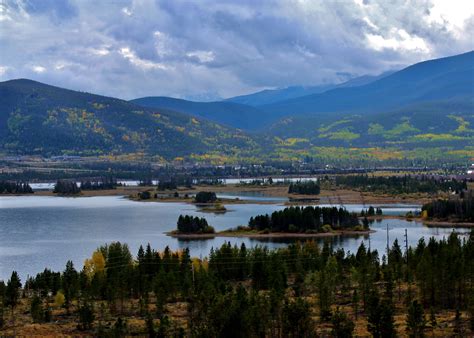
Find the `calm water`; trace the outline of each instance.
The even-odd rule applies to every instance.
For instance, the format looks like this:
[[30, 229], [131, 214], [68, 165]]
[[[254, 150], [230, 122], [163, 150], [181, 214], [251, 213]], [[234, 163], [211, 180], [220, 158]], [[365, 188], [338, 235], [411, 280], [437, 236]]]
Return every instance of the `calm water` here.
[[[189, 247], [193, 256], [207, 256], [211, 248], [219, 246], [226, 241], [240, 245], [244, 243], [249, 246], [266, 244], [271, 247], [280, 247], [286, 245], [289, 241], [276, 241], [226, 238], [192, 241], [179, 240], [166, 236], [164, 232], [174, 230], [179, 214], [198, 215], [205, 218], [219, 231], [247, 223], [249, 218], [258, 214], [269, 213], [284, 208], [283, 204], [262, 205], [252, 204], [229, 205], [227, 213], [218, 215], [200, 212], [194, 205], [179, 203], [134, 202], [118, 196], [72, 198], [35, 196], [0, 197], [0, 278], [7, 278], [13, 270], [17, 270], [22, 278], [40, 272], [46, 267], [56, 270], [63, 270], [67, 260], [71, 258], [78, 269], [82, 268], [83, 261], [100, 245], [114, 241], [126, 242], [135, 256], [140, 244], [150, 243], [154, 248], [162, 250], [167, 245], [173, 249]], [[386, 245], [386, 225], [389, 224], [390, 242], [397, 238], [403, 242], [404, 228], [408, 229], [409, 244], [414, 244], [423, 236], [434, 236], [439, 238], [449, 235], [452, 229], [424, 228], [421, 223], [398, 220], [385, 220], [382, 222], [373, 224], [373, 228], [378, 231], [370, 235], [371, 247], [383, 251]], [[354, 252], [363, 240], [367, 242], [368, 236], [362, 236], [355, 238], [340, 237], [332, 239], [334, 245]], [[417, 210], [417, 206], [402, 206], [384, 206], [384, 213], [403, 214], [411, 210]], [[364, 205], [345, 205], [349, 210], [360, 211]]]

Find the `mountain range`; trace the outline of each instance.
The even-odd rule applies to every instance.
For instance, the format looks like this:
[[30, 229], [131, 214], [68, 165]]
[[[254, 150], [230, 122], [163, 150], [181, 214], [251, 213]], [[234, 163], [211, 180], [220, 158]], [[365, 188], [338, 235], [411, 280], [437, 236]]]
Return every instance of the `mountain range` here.
[[225, 100], [225, 101], [239, 103], [257, 107], [282, 101], [314, 94], [322, 93], [333, 89], [359, 86], [367, 84], [392, 74], [395, 71], [388, 71], [376, 76], [366, 75], [354, 78], [339, 84], [330, 84], [314, 86], [294, 86], [278, 89], [260, 91], [252, 94], [233, 97]]
[[288, 88], [261, 92], [217, 102], [196, 102], [166, 97], [147, 97], [128, 101], [65, 89], [25, 79], [0, 82], [0, 146], [3, 153], [52, 155], [57, 154], [103, 155], [118, 154], [144, 154], [162, 160], [170, 160], [183, 157], [196, 160], [211, 159], [220, 162], [267, 158], [299, 159], [303, 156], [320, 156], [323, 148], [368, 149], [387, 149], [420, 153], [422, 148], [430, 152], [441, 149], [468, 158], [474, 156], [474, 51], [458, 55], [419, 63], [396, 72], [358, 78], [336, 85]]

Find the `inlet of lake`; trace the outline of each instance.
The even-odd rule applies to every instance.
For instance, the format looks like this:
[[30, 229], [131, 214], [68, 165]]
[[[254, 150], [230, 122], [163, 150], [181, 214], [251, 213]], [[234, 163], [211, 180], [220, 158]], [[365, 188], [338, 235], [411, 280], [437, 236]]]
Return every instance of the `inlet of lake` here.
[[[33, 196], [8, 196], [0, 197], [0, 279], [7, 279], [14, 269], [19, 273], [23, 281], [29, 275], [35, 275], [46, 267], [56, 271], [63, 271], [67, 260], [72, 260], [78, 270], [82, 269], [83, 263], [99, 246], [116, 241], [127, 243], [133, 255], [137, 253], [139, 246], [150, 243], [153, 248], [161, 251], [167, 246], [174, 250], [189, 247], [192, 256], [203, 257], [208, 255], [212, 247], [217, 248], [227, 241], [240, 246], [242, 242], [248, 247], [263, 245], [273, 248], [283, 247], [295, 239], [260, 239], [217, 237], [212, 239], [192, 240], [181, 240], [167, 236], [163, 233], [175, 229], [177, 219], [180, 214], [186, 214], [203, 217], [218, 231], [247, 224], [250, 217], [283, 209], [284, 199], [271, 199], [261, 196], [239, 196], [247, 199], [254, 198], [247, 204], [235, 204], [227, 205], [228, 212], [221, 214], [203, 213], [195, 205], [183, 203], [153, 202], [136, 202], [120, 196], [86, 197], [53, 197]], [[386, 219], [374, 222], [371, 226], [375, 232], [369, 235], [353, 237], [341, 236], [316, 240], [320, 242], [330, 240], [335, 248], [342, 248], [354, 254], [362, 241], [369, 245], [382, 255], [386, 247], [387, 234], [386, 229], [388, 224], [390, 244], [396, 239], [403, 245], [405, 228], [408, 232], [408, 243], [415, 246], [422, 236], [426, 241], [431, 237], [441, 238], [449, 236], [453, 229], [447, 228], [427, 228], [420, 222], [395, 219]], [[419, 206], [393, 205], [379, 205], [385, 214], [402, 215], [409, 211], [419, 211]], [[358, 212], [369, 207], [362, 205], [344, 205], [348, 210]], [[273, 204], [259, 204], [251, 202], [260, 200], [273, 202]], [[468, 229], [456, 229], [463, 236], [468, 233]]]

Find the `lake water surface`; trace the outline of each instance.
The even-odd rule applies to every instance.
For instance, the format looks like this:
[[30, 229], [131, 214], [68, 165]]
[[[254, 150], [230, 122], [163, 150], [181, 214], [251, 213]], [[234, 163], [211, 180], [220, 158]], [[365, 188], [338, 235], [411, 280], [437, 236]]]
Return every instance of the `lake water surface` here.
[[[24, 196], [0, 197], [0, 279], [8, 278], [12, 270], [18, 270], [22, 279], [40, 272], [46, 267], [56, 270], [63, 270], [68, 259], [72, 259], [77, 269], [81, 269], [84, 261], [98, 246], [115, 241], [126, 242], [130, 247], [131, 251], [135, 256], [140, 245], [150, 243], [153, 248], [161, 250], [168, 246], [172, 249], [189, 248], [193, 256], [207, 256], [212, 247], [217, 247], [227, 241], [239, 245], [244, 242], [247, 246], [266, 245], [273, 248], [285, 246], [291, 240], [260, 240], [244, 238], [219, 238], [189, 241], [175, 239], [163, 233], [175, 229], [177, 218], [181, 213], [203, 217], [218, 231], [241, 225], [246, 225], [250, 217], [259, 214], [268, 213], [285, 208], [284, 204], [236, 204], [227, 206], [228, 212], [224, 214], [213, 214], [200, 212], [194, 205], [182, 203], [135, 202], [119, 196], [89, 197], [70, 198], [66, 197]], [[386, 226], [389, 226], [390, 243], [396, 238], [403, 244], [404, 229], [408, 229], [409, 244], [416, 244], [420, 238], [434, 236], [438, 238], [449, 235], [453, 229], [423, 227], [422, 223], [393, 219], [387, 219], [380, 222], [375, 222], [372, 226], [376, 232], [370, 235], [370, 246], [383, 252], [386, 246]], [[336, 247], [355, 252], [362, 241], [368, 242], [369, 236], [339, 237], [330, 239]], [[390, 205], [383, 205], [384, 214], [404, 214], [408, 211], [418, 211], [420, 206]], [[347, 210], [358, 211], [368, 206], [360, 205], [346, 205]], [[457, 230], [464, 233], [468, 230]]]

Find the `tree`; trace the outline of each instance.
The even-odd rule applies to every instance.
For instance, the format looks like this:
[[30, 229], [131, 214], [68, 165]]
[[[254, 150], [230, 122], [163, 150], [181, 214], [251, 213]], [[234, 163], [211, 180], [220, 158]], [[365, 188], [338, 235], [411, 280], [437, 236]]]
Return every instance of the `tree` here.
[[369, 297], [368, 304], [368, 331], [376, 338], [386, 338], [395, 337], [396, 334], [394, 326], [393, 311], [393, 306], [390, 302], [386, 301], [380, 301], [379, 297], [376, 291], [374, 290]]
[[40, 323], [44, 321], [44, 312], [41, 299], [35, 294], [32, 300], [31, 299], [30, 309], [30, 313], [34, 322], [36, 323]]
[[54, 188], [53, 193], [63, 194], [64, 195], [70, 195], [79, 194], [81, 190], [75, 181], [65, 180], [58, 180]]
[[78, 310], [79, 318], [78, 330], [90, 330], [92, 327], [93, 322], [95, 318], [94, 313], [92, 306], [92, 305], [87, 302], [82, 303], [79, 308]]
[[331, 319], [333, 327], [332, 332], [332, 336], [339, 338], [345, 338], [352, 337], [355, 326], [354, 322], [348, 318], [346, 314], [341, 312], [338, 307], [332, 315], [332, 319]]
[[407, 324], [407, 331], [410, 337], [416, 338], [424, 336], [424, 331], [426, 324], [426, 322], [422, 305], [415, 299], [410, 305], [408, 309]]
[[65, 297], [63, 292], [62, 291], [58, 291], [55, 296], [54, 301], [55, 306], [59, 308], [63, 306], [65, 302]]
[[20, 289], [22, 285], [19, 277], [17, 272], [13, 271], [11, 276], [7, 283], [6, 289], [5, 300], [5, 305], [10, 306], [12, 311], [12, 315], [13, 315], [14, 309], [18, 303], [19, 302], [20, 294]]
[[303, 299], [298, 297], [295, 301], [286, 300], [283, 308], [282, 315], [282, 329], [284, 336], [295, 337], [311, 337], [315, 336], [314, 331], [314, 323], [311, 318], [310, 307], [308, 303]]
[[65, 306], [67, 311], [69, 312], [69, 308], [71, 304], [72, 300], [76, 295], [78, 290], [79, 284], [79, 277], [78, 273], [75, 269], [72, 261], [68, 261], [66, 264], [66, 268], [62, 276], [62, 288], [64, 292], [65, 300]]
[[155, 338], [156, 336], [156, 334], [155, 327], [153, 318], [149, 313], [146, 318], [146, 326], [147, 334], [149, 338]]

